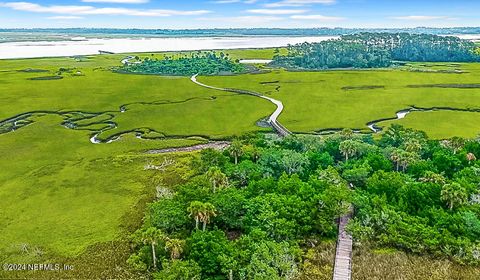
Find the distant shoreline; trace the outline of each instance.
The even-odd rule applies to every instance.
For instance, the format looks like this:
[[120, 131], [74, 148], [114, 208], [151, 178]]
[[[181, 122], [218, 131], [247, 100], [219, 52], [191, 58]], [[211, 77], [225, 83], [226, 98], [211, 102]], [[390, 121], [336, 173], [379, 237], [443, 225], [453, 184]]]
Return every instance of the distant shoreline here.
[[62, 41], [40, 41], [8, 42], [0, 44], [0, 59], [18, 59], [37, 58], [60, 57], [82, 56], [99, 54], [99, 51], [108, 52], [119, 54], [136, 53], [189, 51], [206, 50], [252, 49], [256, 49], [280, 47], [284, 47], [290, 44], [294, 44], [306, 42], [319, 42], [331, 39], [338, 38], [338, 36], [311, 36], [307, 37], [289, 36], [245, 36], [243, 37], [193, 37], [151, 38], [100, 38], [80, 40]]
[[255, 28], [251, 29], [247, 28], [203, 29], [134, 29], [96, 28], [34, 28], [30, 29], [14, 28], [0, 28], [0, 42], [39, 41], [43, 40], [52, 41], [62, 41], [74, 37], [99, 38], [115, 38], [138, 37], [158, 38], [191, 37], [226, 37], [275, 36], [303, 37], [308, 36], [336, 36], [359, 33], [360, 32], [387, 32], [398, 33], [402, 32], [413, 33], [423, 33], [439, 35], [462, 35], [471, 34], [480, 35], [480, 27], [433, 28], [429, 27], [403, 28], [339, 28]]
[[391, 32], [406, 31], [428, 33], [448, 33], [452, 34], [457, 33], [463, 33], [463, 34], [480, 32], [480, 26], [472, 26], [468, 27], [424, 27], [402, 28], [384, 28], [380, 27], [376, 28], [354, 28], [332, 27], [302, 28], [196, 28], [174, 29], [148, 28], [86, 28], [82, 27], [62, 28], [0, 28], [0, 32], [56, 32], [63, 32], [65, 31], [79, 33], [92, 33], [92, 31], [98, 31], [110, 33], [118, 32], [123, 33], [136, 33], [138, 34], [144, 32], [161, 34], [162, 33], [223, 33], [227, 32], [232, 33], [240, 33], [244, 34], [261, 33], [296, 32], [313, 32], [317, 33], [322, 32], [338, 32], [353, 31], [368, 32], [391, 31]]

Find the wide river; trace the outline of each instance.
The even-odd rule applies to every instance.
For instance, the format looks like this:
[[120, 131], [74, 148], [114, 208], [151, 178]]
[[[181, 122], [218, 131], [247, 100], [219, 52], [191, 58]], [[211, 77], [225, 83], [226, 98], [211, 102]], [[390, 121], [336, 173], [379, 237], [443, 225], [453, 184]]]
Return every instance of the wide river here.
[[210, 37], [190, 38], [186, 37], [172, 38], [135, 38], [95, 39], [75, 38], [71, 41], [50, 41], [28, 42], [16, 42], [0, 43], [0, 59], [17, 58], [52, 57], [64, 56], [85, 55], [98, 54], [100, 50], [117, 53], [142, 52], [175, 51], [203, 50], [222, 49], [257, 48], [277, 47], [306, 42], [318, 42], [338, 37], [303, 37], [251, 36], [249, 37]]

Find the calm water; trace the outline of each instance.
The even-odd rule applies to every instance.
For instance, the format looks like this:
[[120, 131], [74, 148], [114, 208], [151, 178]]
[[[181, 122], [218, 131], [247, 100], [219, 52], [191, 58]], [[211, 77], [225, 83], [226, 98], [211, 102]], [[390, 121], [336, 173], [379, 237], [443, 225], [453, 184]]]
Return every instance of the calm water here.
[[98, 54], [99, 50], [117, 53], [170, 51], [193, 50], [228, 49], [247, 48], [255, 48], [278, 47], [305, 42], [319, 42], [337, 37], [205, 37], [203, 38], [151, 38], [97, 39], [71, 38], [75, 41], [35, 42], [18, 42], [0, 43], [0, 59], [11, 58], [57, 57], [62, 56], [85, 55]]

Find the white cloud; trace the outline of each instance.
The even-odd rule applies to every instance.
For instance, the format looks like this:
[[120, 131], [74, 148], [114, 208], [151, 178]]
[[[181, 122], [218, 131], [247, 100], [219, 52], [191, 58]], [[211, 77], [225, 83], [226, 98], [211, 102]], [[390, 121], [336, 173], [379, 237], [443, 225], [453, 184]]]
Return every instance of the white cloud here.
[[212, 1], [212, 3], [219, 4], [225, 4], [238, 3], [242, 1], [240, 0], [220, 0], [216, 1]]
[[334, 22], [346, 20], [342, 17], [335, 17], [320, 15], [293, 15], [289, 18], [293, 19], [302, 20], [313, 20], [327, 22]]
[[263, 6], [270, 7], [289, 7], [287, 6], [294, 7], [305, 6], [309, 5], [318, 4], [323, 4], [325, 5], [334, 4], [338, 1], [334, 0], [282, 0], [282, 1], [271, 3], [266, 4]]
[[52, 13], [57, 14], [80, 15], [113, 15], [136, 16], [162, 17], [175, 16], [185, 16], [202, 15], [210, 13], [212, 11], [204, 10], [193, 10], [189, 11], [173, 10], [149, 9], [141, 10], [137, 9], [117, 8], [98, 8], [90, 6], [72, 6], [62, 5], [42, 6], [34, 3], [26, 2], [8, 2], [0, 5], [1, 6], [10, 8], [15, 10], [39, 13]]
[[85, 6], [41, 6], [37, 4], [26, 2], [9, 2], [1, 4], [3, 7], [7, 7], [15, 10], [42, 13], [57, 13], [72, 14], [86, 12], [94, 9], [93, 7]]
[[212, 1], [212, 3], [219, 4], [227, 4], [238, 3], [253, 4], [259, 1], [257, 0], [215, 0], [217, 1]]
[[75, 16], [54, 16], [50, 17], [47, 17], [47, 19], [56, 20], [68, 20], [83, 19], [83, 17]]
[[147, 3], [150, 1], [148, 0], [81, 0], [82, 2], [91, 3], [112, 3], [129, 4], [140, 4]]
[[419, 21], [440, 20], [438, 19], [452, 19], [452, 18], [445, 16], [435, 16], [417, 15], [411, 15], [409, 16], [404, 16], [392, 17], [392, 19], [402, 20]]
[[299, 14], [307, 12], [307, 10], [289, 9], [277, 9], [279, 10], [271, 9], [250, 9], [252, 10], [247, 10], [247, 12], [257, 14], [276, 15], [282, 15]]
[[247, 26], [258, 27], [258, 25], [263, 24], [274, 22], [282, 21], [285, 19], [281, 17], [271, 16], [240, 16], [236, 17], [214, 17], [198, 18], [198, 20], [203, 21], [208, 21], [214, 23], [224, 23], [230, 26], [234, 26], [243, 27]]

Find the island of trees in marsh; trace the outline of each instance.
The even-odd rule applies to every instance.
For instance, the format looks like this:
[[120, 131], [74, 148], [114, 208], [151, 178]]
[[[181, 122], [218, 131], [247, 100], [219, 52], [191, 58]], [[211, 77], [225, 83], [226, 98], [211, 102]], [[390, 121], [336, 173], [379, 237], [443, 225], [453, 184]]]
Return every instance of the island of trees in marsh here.
[[[191, 76], [196, 74], [203, 75], [233, 74], [237, 74], [245, 71], [246, 69], [244, 65], [230, 59], [229, 55], [222, 52], [202, 52], [198, 51], [193, 53], [165, 55], [163, 58], [159, 59], [146, 57], [140, 61], [132, 63], [126, 62], [124, 66], [119, 69], [119, 71], [127, 73], [153, 74], [166, 75]], [[138, 61], [141, 58], [135, 57]]]
[[480, 54], [477, 46], [472, 42], [454, 37], [446, 37], [434, 35], [401, 33], [360, 33], [356, 34], [343, 36], [339, 39], [325, 41], [317, 43], [305, 43], [288, 46], [288, 55], [276, 55], [273, 64], [282, 67], [313, 70], [318, 69], [341, 68], [381, 68], [394, 65], [396, 61], [423, 62], [480, 62]]

